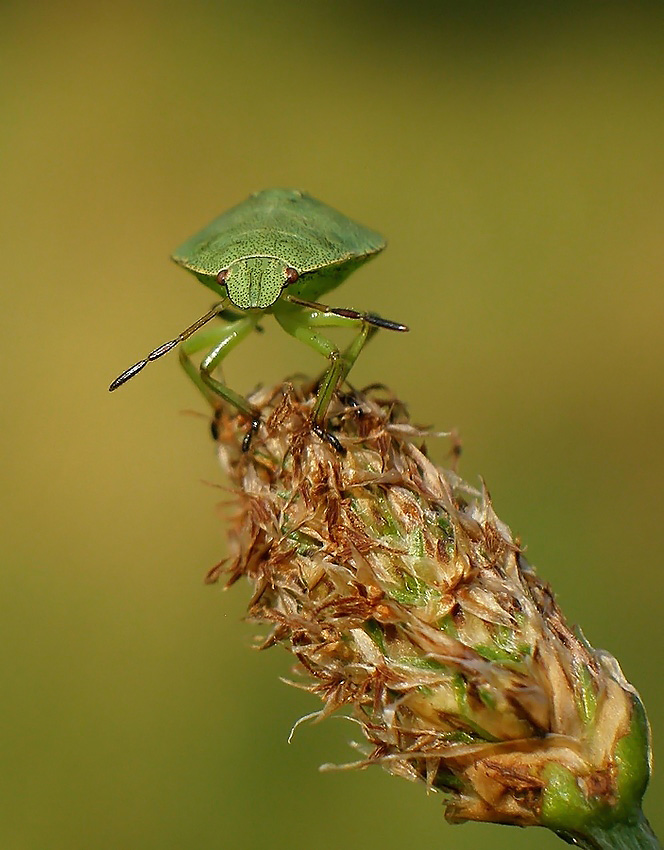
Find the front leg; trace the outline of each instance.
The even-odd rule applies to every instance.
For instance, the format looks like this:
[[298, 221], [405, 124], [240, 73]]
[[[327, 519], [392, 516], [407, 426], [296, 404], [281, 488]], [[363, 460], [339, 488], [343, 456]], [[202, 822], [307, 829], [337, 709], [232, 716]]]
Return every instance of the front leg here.
[[[330, 443], [339, 451], [343, 450], [338, 440], [324, 429], [325, 416], [334, 392], [347, 375], [374, 328], [361, 318], [342, 317], [336, 314], [309, 310], [295, 309], [287, 304], [274, 310], [275, 317], [284, 329], [291, 335], [313, 348], [328, 359], [330, 364], [321, 381], [312, 415], [312, 429], [316, 434]], [[353, 327], [359, 331], [348, 347], [342, 352], [327, 338], [316, 332], [316, 327]]]
[[[256, 321], [253, 317], [247, 317], [222, 326], [199, 333], [183, 343], [180, 349], [180, 362], [188, 375], [213, 407], [219, 406], [216, 399], [221, 398], [251, 418], [251, 426], [243, 442], [243, 451], [247, 451], [252, 437], [260, 425], [260, 418], [257, 412], [245, 398], [217, 379], [213, 377], [212, 373], [235, 346], [248, 336], [255, 327]], [[189, 355], [213, 345], [212, 349], [204, 358], [198, 368]]]
[[274, 309], [274, 315], [279, 323], [290, 335], [311, 347], [329, 360], [329, 366], [320, 384], [312, 417], [313, 422], [317, 426], [322, 427], [327, 409], [344, 370], [344, 362], [338, 347], [325, 337], [313, 330], [310, 316], [305, 310], [281, 309]]
[[[402, 332], [406, 332], [410, 329], [404, 324], [385, 319], [373, 313], [358, 311], [346, 308], [335, 308], [315, 302], [307, 301], [294, 296], [286, 295], [283, 301], [306, 308], [296, 315], [307, 315], [306, 324], [309, 328], [324, 327], [343, 327], [359, 329], [358, 333], [341, 355], [342, 361], [336, 383], [331, 389], [327, 405], [321, 398], [315, 408], [323, 407], [323, 415], [336, 388], [344, 381], [363, 347], [375, 334], [379, 328]], [[280, 309], [287, 311], [292, 309], [285, 305]], [[329, 369], [324, 378], [324, 384], [330, 373]]]

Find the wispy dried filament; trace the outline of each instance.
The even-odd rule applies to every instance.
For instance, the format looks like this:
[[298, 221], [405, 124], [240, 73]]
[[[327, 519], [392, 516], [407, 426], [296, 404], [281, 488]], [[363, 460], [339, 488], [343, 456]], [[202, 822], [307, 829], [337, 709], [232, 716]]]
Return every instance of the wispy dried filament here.
[[296, 657], [306, 687], [324, 700], [323, 715], [347, 706], [362, 725], [369, 746], [359, 767], [374, 763], [444, 793], [447, 818], [548, 826], [567, 837], [584, 833], [584, 825], [636, 810], [648, 778], [648, 746], [645, 720], [638, 697], [611, 656], [594, 648], [569, 628], [549, 588], [527, 564], [508, 527], [496, 515], [488, 492], [471, 488], [453, 470], [434, 466], [423, 447], [424, 432], [410, 424], [404, 406], [380, 389], [335, 399], [330, 423], [346, 454], [312, 434], [308, 423], [313, 399], [308, 387], [286, 385], [253, 397], [265, 421], [246, 454], [240, 450], [247, 422], [222, 409], [214, 422], [220, 458], [240, 496], [231, 536], [233, 556], [229, 584], [245, 575], [255, 586], [248, 615], [272, 626], [264, 645], [284, 644]]

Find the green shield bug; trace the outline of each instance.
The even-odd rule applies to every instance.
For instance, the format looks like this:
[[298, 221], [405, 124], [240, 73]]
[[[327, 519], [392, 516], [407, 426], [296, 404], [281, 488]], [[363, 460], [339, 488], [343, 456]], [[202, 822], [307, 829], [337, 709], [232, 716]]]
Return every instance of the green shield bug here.
[[[385, 248], [383, 237], [301, 191], [289, 189], [272, 189], [259, 192], [220, 216], [178, 248], [172, 258], [217, 294], [219, 300], [212, 308], [173, 339], [159, 346], [116, 378], [109, 387], [111, 392], [180, 343], [180, 362], [195, 384], [213, 405], [219, 396], [250, 418], [251, 424], [242, 448], [246, 450], [261, 421], [249, 402], [212, 375], [230, 351], [256, 328], [263, 315], [271, 313], [286, 332], [310, 346], [329, 360], [329, 365], [320, 383], [311, 419], [313, 431], [341, 451], [340, 443], [324, 429], [325, 415], [336, 387], [345, 379], [366, 341], [379, 328], [407, 332], [406, 325], [385, 320], [374, 314], [323, 305], [316, 299], [340, 284], [352, 271]], [[319, 332], [319, 328], [354, 327], [359, 332], [343, 352]], [[210, 349], [198, 368], [189, 357], [202, 349]], [[216, 316], [225, 321], [221, 326], [200, 330]]]

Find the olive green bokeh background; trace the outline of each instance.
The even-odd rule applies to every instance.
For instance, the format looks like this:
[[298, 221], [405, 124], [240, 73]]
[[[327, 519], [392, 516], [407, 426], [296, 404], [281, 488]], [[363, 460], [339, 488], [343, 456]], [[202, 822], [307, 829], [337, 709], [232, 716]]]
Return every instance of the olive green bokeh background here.
[[[0, 845], [11, 850], [275, 848], [402, 847], [407, 846], [552, 848], [560, 843], [548, 833], [480, 825], [446, 826], [438, 798], [381, 772], [318, 774], [319, 763], [351, 759], [355, 728], [338, 720], [301, 728], [288, 747], [288, 729], [317, 702], [277, 681], [290, 670], [285, 652], [251, 652], [253, 627], [239, 621], [249, 590], [204, 587], [202, 574], [224, 554], [224, 525], [215, 508], [227, 495], [200, 482], [221, 483], [205, 421], [180, 412], [205, 409], [171, 355], [112, 396], [105, 389], [116, 374], [205, 311], [210, 293], [168, 261], [169, 251], [211, 218], [255, 189], [299, 186], [388, 236], [389, 249], [333, 295], [334, 304], [374, 310], [412, 326], [408, 337], [380, 333], [355, 367], [354, 382], [387, 381], [410, 403], [415, 419], [462, 432], [464, 476], [487, 478], [499, 514], [528, 545], [528, 554], [592, 642], [614, 652], [645, 700], [655, 732], [655, 754], [664, 719], [662, 608], [664, 216], [664, 8], [661, 3], [374, 3], [20, 2], [0, 8], [2, 134], [0, 138], [4, 485], [2, 519]], [[266, 333], [246, 343], [229, 360], [227, 376], [239, 391], [323, 364], [269, 322]], [[664, 834], [664, 776], [656, 773], [645, 806], [656, 830]]]

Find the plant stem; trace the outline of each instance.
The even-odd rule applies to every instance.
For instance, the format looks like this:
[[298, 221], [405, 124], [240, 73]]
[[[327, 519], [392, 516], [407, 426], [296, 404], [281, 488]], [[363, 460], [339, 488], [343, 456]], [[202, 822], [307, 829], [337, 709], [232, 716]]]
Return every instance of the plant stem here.
[[581, 835], [561, 832], [557, 833], [562, 839], [585, 850], [662, 850], [662, 847], [644, 815], [640, 812], [638, 818], [633, 821], [618, 823], [608, 827], [599, 827], [589, 828], [585, 835]]

